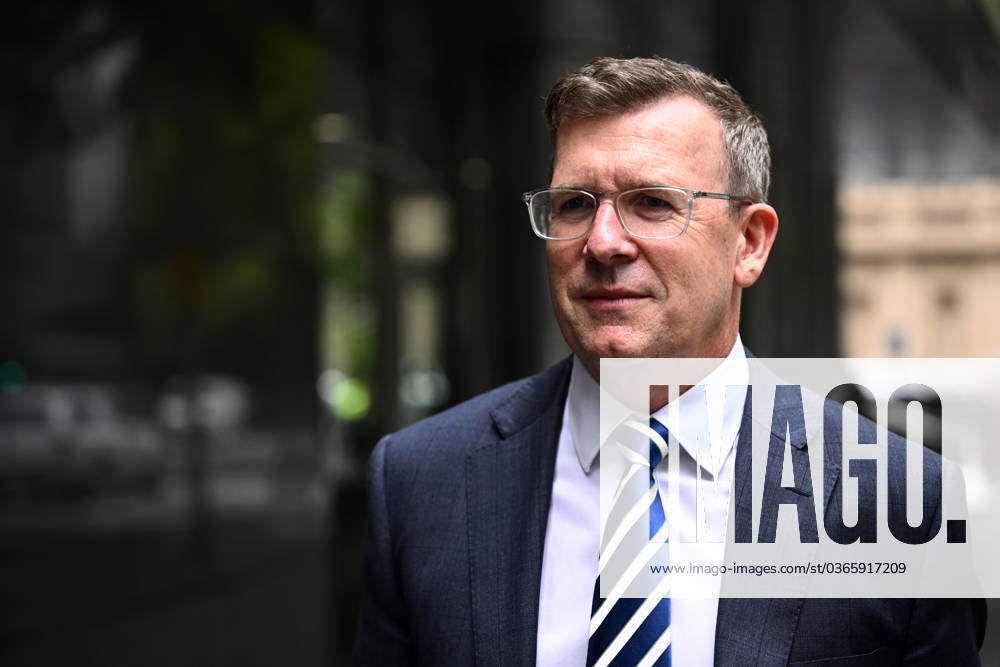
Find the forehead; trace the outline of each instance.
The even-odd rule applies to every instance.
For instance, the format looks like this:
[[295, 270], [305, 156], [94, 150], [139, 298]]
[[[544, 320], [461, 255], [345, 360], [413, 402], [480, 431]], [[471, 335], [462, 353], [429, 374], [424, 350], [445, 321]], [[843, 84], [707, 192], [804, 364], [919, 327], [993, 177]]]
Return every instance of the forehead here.
[[662, 99], [633, 112], [600, 118], [568, 118], [561, 124], [557, 138], [552, 185], [573, 185], [608, 191], [655, 184], [676, 185], [700, 189], [716, 189], [722, 186], [725, 167], [721, 126], [718, 117], [703, 103], [686, 95]]

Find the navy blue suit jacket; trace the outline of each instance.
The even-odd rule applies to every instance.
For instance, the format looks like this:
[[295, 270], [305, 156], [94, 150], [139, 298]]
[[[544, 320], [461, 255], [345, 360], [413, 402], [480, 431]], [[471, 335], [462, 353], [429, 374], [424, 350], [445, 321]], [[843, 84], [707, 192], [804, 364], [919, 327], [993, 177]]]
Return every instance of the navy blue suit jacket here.
[[[354, 655], [356, 665], [527, 665], [534, 664], [542, 557], [557, 446], [572, 364], [569, 358], [538, 375], [499, 388], [384, 438], [370, 457], [368, 519], [364, 571], [364, 592]], [[720, 599], [715, 646], [716, 665], [802, 665], [976, 664], [985, 626], [984, 600], [918, 599], [733, 599]], [[737, 448], [735, 491], [737, 510], [749, 508], [750, 467], [746, 448]], [[793, 454], [805, 455], [793, 432]], [[839, 470], [825, 470], [823, 475], [839, 475]]]

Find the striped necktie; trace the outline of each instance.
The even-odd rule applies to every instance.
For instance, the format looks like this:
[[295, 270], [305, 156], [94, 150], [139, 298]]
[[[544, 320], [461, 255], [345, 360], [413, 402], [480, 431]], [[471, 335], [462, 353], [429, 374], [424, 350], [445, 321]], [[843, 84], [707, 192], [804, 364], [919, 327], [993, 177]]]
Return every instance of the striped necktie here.
[[[648, 483], [649, 491], [637, 505], [632, 499], [622, 495], [613, 506], [609, 517], [623, 517], [624, 531], [631, 528], [630, 523], [645, 515], [648, 507], [650, 542], [640, 555], [627, 567], [619, 580], [609, 587], [609, 597], [600, 597], [600, 575], [610, 554], [603, 553], [598, 576], [594, 589], [587, 661], [588, 667], [625, 667], [669, 667], [671, 663], [669, 577], [663, 577], [651, 596], [646, 598], [626, 598], [621, 596], [638, 573], [646, 566], [648, 559], [665, 539], [666, 523], [663, 503], [653, 475], [654, 470], [666, 457], [669, 438], [667, 428], [651, 417], [648, 430], [639, 422], [638, 427], [649, 435]], [[604, 550], [614, 550], [619, 543], [614, 536], [604, 544]], [[622, 503], [630, 503], [632, 507], [617, 507]]]

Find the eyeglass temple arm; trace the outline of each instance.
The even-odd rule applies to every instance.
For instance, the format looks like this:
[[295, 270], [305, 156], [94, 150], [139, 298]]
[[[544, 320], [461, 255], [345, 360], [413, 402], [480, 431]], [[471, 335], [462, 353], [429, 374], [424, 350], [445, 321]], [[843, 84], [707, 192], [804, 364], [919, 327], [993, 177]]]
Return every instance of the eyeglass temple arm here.
[[754, 199], [747, 197], [737, 196], [726, 194], [716, 193], [701, 191], [693, 191], [692, 196], [696, 198], [711, 198], [729, 201], [736, 201], [741, 202], [754, 203]]

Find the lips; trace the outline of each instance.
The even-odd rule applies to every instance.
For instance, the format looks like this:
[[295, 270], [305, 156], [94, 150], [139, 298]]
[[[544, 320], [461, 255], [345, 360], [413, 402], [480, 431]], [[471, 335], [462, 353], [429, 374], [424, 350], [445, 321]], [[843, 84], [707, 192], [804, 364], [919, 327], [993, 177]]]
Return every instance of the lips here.
[[596, 310], [611, 311], [625, 310], [636, 306], [649, 297], [645, 294], [625, 287], [602, 287], [586, 290], [582, 295], [583, 301], [591, 308]]

